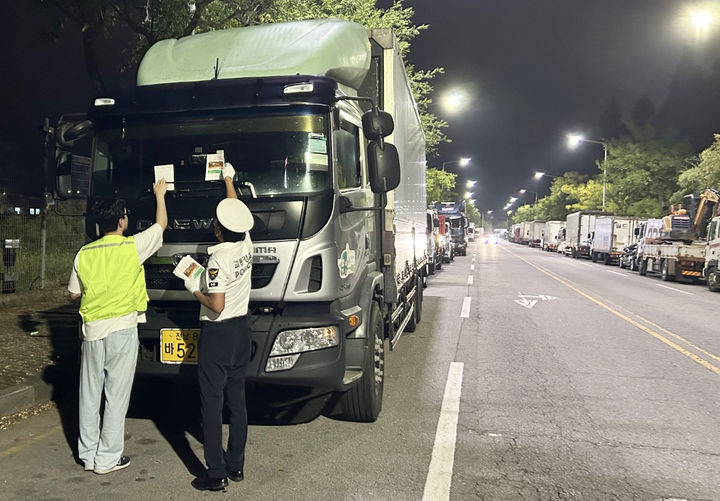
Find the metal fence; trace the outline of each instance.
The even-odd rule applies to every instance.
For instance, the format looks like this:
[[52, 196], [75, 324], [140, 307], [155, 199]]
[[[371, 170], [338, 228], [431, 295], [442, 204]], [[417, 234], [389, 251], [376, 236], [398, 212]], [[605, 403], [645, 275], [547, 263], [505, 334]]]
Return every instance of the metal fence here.
[[66, 286], [75, 254], [85, 242], [84, 219], [84, 205], [77, 202], [60, 202], [44, 207], [37, 207], [33, 205], [46, 205], [37, 201], [11, 200], [6, 195], [0, 195], [0, 243], [3, 253], [3, 258], [0, 264], [0, 282], [2, 294], [13, 294], [43, 289], [60, 288]]

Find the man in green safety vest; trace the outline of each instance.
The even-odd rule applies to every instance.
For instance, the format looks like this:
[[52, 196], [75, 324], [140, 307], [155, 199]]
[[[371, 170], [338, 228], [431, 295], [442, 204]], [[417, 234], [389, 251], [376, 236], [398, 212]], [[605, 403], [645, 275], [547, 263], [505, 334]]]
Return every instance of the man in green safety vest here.
[[[138, 342], [137, 322], [144, 322], [148, 300], [143, 263], [161, 247], [168, 221], [165, 200], [167, 184], [164, 178], [152, 185], [156, 200], [155, 224], [134, 236], [124, 236], [129, 227], [129, 212], [123, 199], [96, 202], [93, 211], [103, 237], [82, 247], [76, 255], [68, 286], [71, 299], [81, 298], [79, 312], [82, 318], [82, 338], [79, 395], [79, 424], [78, 455], [86, 470], [100, 475], [126, 468], [130, 463], [130, 458], [124, 455], [124, 427], [137, 360]], [[105, 406], [101, 421], [100, 410], [103, 393], [105, 397]]]

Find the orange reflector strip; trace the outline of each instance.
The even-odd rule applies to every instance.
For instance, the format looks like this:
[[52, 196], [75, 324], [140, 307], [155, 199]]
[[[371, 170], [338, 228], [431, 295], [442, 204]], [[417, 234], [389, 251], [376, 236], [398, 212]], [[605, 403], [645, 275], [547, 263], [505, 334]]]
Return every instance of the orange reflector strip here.
[[350, 315], [352, 316], [348, 317], [348, 323], [350, 327], [355, 327], [359, 325], [360, 319], [358, 315]]

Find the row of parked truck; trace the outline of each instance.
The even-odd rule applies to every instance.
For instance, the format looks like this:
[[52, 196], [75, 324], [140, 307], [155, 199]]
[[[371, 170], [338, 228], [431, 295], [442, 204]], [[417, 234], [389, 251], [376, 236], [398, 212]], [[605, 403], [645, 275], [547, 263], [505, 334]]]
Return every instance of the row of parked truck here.
[[720, 291], [720, 273], [718, 265], [720, 250], [720, 191], [707, 188], [703, 193], [686, 195], [681, 206], [671, 209], [671, 213], [659, 219], [620, 216], [600, 211], [580, 211], [569, 214], [565, 221], [545, 221], [537, 220], [513, 224], [508, 240], [549, 251], [556, 251], [575, 258], [583, 257], [608, 264], [617, 264], [644, 275], [651, 273], [659, 274], [662, 280], [688, 279], [694, 282], [705, 282], [711, 291]]

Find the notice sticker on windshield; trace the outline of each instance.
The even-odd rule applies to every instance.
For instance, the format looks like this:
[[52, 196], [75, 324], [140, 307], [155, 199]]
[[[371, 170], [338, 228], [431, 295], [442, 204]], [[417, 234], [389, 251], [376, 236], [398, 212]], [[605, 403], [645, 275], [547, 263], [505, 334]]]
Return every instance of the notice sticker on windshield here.
[[308, 137], [308, 151], [311, 153], [327, 154], [326, 140], [325, 136], [321, 134], [314, 133], [310, 133]]
[[306, 155], [307, 169], [310, 171], [328, 171], [328, 156], [325, 154], [321, 154], [311, 153]]
[[208, 154], [206, 158], [206, 162], [205, 181], [222, 180], [222, 172], [224, 164], [224, 151], [219, 151], [215, 154]]
[[174, 164], [164, 164], [162, 165], [154, 165], [155, 182], [157, 183], [159, 179], [164, 178], [167, 183], [167, 191], [174, 191]]

